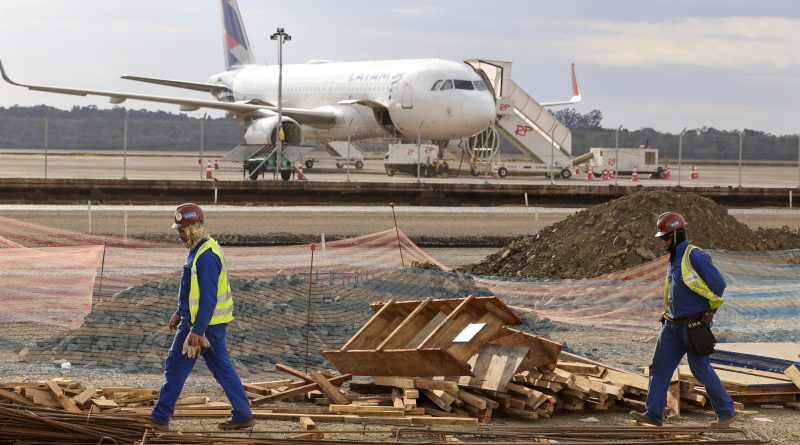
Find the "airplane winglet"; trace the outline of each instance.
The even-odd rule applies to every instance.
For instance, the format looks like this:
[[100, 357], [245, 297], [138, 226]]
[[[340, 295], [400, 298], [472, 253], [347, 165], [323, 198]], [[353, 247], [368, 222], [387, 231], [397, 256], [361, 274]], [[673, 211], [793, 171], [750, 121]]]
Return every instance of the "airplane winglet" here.
[[573, 62], [571, 66], [572, 93], [573, 93], [572, 97], [570, 100], [571, 103], [576, 103], [581, 101], [582, 97], [576, 75], [575, 70], [575, 65]]
[[17, 86], [26, 86], [15, 82], [9, 78], [5, 70], [1, 60], [0, 61], [0, 73], [5, 81], [10, 84]]
[[573, 62], [571, 65], [571, 74], [572, 96], [569, 100], [565, 101], [549, 102], [543, 102], [539, 104], [543, 107], [548, 107], [574, 104], [582, 101], [582, 97], [576, 75], [575, 70], [575, 65]]

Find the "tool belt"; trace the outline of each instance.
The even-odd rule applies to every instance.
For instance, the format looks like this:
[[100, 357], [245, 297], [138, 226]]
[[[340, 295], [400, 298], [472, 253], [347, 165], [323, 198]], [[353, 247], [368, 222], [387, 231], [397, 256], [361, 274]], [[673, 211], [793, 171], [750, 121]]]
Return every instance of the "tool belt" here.
[[681, 318], [674, 319], [670, 317], [665, 315], [664, 318], [668, 321], [674, 324], [685, 325], [695, 321], [700, 320], [705, 313], [701, 313]]
[[673, 319], [665, 315], [664, 318], [671, 323], [681, 325], [686, 325], [692, 349], [697, 355], [708, 355], [714, 352], [716, 340], [710, 328], [713, 318], [714, 312], [703, 312], [686, 317]]

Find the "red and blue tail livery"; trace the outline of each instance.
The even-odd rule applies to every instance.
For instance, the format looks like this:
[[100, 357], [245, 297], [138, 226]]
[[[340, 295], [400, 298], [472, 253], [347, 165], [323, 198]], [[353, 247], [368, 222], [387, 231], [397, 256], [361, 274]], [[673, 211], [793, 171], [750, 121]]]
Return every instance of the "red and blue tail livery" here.
[[254, 65], [255, 61], [249, 46], [249, 42], [241, 18], [236, 0], [222, 0], [221, 2], [224, 33], [223, 36], [223, 43], [225, 54], [226, 69], [230, 70], [245, 65]]

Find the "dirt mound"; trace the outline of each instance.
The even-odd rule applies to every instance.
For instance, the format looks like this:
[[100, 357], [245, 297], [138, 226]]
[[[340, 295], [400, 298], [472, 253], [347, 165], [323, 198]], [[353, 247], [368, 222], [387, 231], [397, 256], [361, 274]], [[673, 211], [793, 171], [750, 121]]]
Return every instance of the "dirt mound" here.
[[530, 236], [519, 239], [474, 265], [465, 266], [462, 270], [474, 274], [532, 278], [590, 278], [643, 263], [664, 254], [660, 241], [654, 237], [656, 219], [661, 213], [671, 210], [679, 211], [687, 220], [687, 236], [692, 243], [704, 248], [740, 251], [762, 251], [800, 248], [800, 233], [787, 229], [761, 229], [754, 231], [728, 214], [727, 209], [706, 198], [693, 193], [665, 191], [642, 191], [583, 210]]

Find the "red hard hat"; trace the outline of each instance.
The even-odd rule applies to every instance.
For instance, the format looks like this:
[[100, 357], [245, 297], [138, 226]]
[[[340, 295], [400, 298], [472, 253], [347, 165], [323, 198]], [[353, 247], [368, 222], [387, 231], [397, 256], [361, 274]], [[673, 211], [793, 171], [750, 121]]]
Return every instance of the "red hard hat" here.
[[204, 221], [204, 211], [199, 205], [192, 203], [185, 203], [177, 207], [174, 217], [174, 222], [171, 227], [175, 229]]
[[683, 216], [677, 212], [673, 211], [669, 211], [661, 214], [658, 219], [657, 226], [658, 231], [654, 236], [659, 237], [671, 233], [686, 226], [686, 222]]

